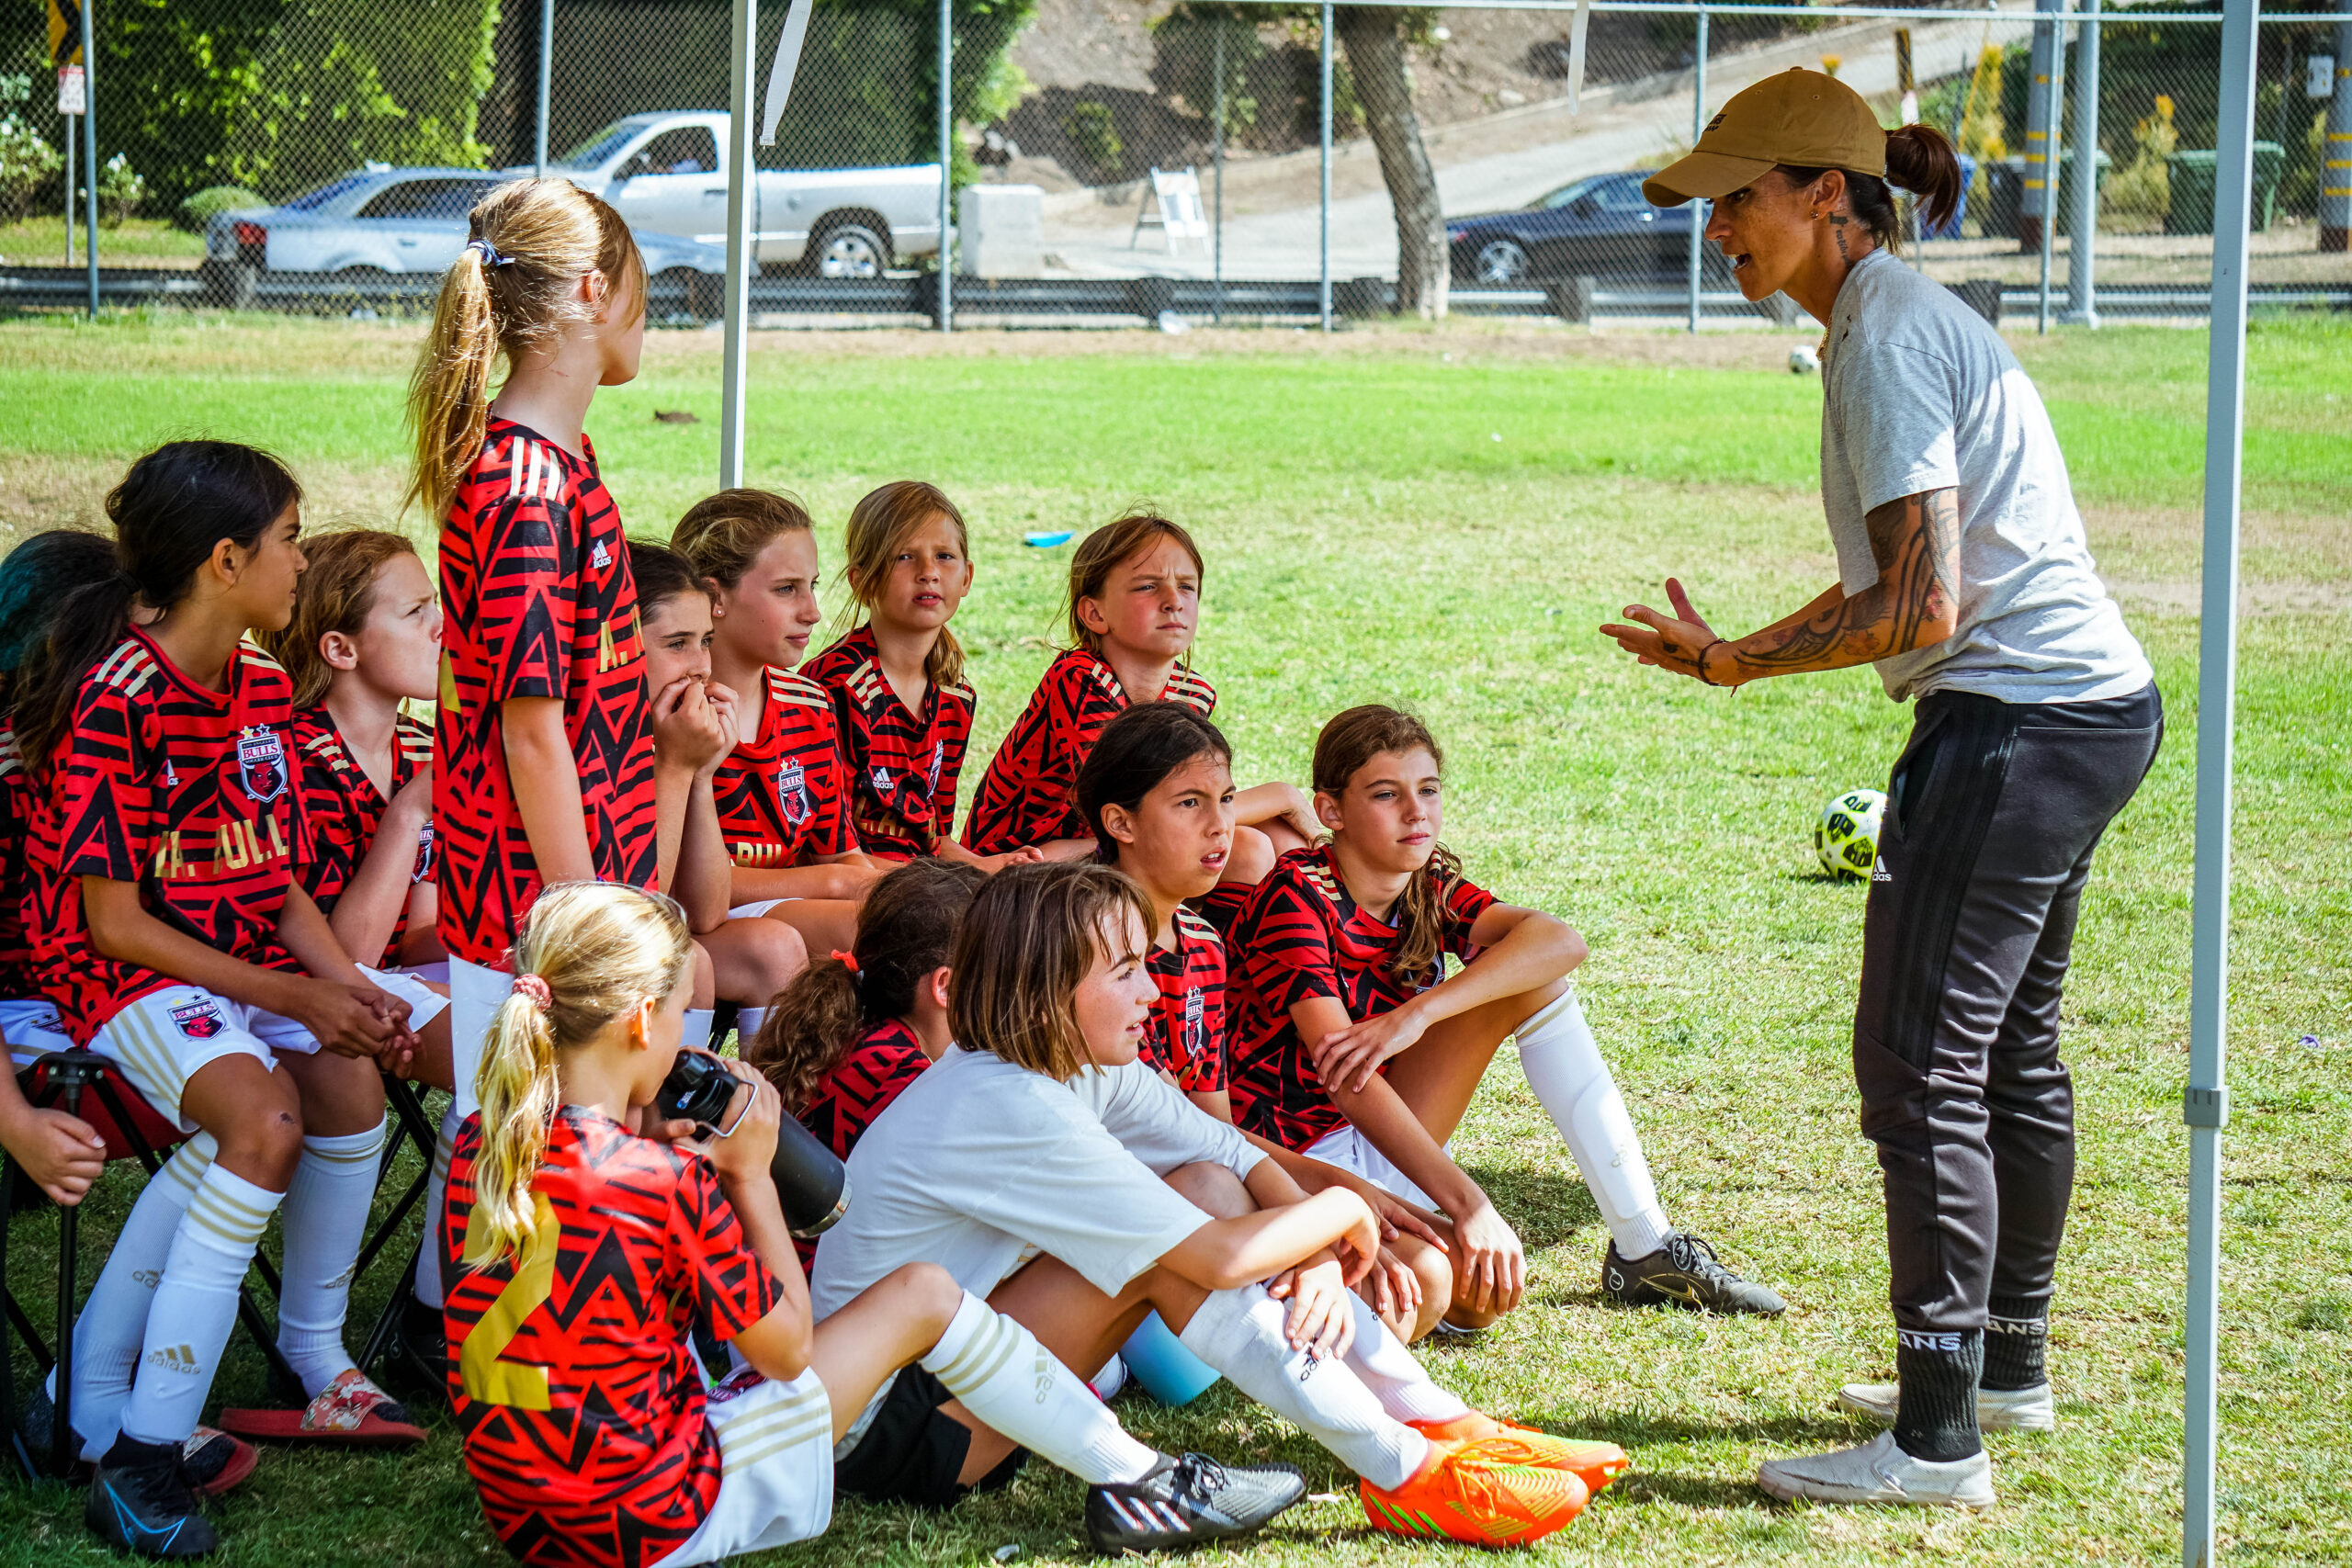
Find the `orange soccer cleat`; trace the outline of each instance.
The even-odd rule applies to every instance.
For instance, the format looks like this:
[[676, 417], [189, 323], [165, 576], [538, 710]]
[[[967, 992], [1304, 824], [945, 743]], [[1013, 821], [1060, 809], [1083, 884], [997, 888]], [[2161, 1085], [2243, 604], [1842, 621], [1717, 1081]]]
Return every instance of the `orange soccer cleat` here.
[[1611, 1480], [1630, 1467], [1630, 1459], [1619, 1446], [1607, 1442], [1561, 1438], [1513, 1422], [1473, 1411], [1447, 1421], [1419, 1421], [1408, 1423], [1431, 1439], [1465, 1446], [1478, 1462], [1523, 1465], [1575, 1473], [1590, 1495], [1597, 1495]]
[[1540, 1540], [1575, 1520], [1589, 1498], [1582, 1481], [1566, 1471], [1478, 1461], [1462, 1445], [1432, 1441], [1430, 1456], [1420, 1471], [1393, 1490], [1377, 1489], [1367, 1480], [1360, 1482], [1361, 1497], [1369, 1519], [1376, 1529], [1410, 1537], [1451, 1540], [1485, 1547], [1520, 1546]]

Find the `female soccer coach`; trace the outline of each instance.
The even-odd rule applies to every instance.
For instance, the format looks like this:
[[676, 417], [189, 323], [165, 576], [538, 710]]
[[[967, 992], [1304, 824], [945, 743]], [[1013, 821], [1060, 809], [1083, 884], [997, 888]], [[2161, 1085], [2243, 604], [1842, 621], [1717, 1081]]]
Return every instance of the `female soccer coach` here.
[[2081, 897], [2098, 838], [2143, 778], [2161, 739], [2162, 706], [2150, 665], [2096, 574], [2057, 443], [2036, 390], [1994, 329], [1896, 258], [1897, 220], [1888, 184], [1920, 194], [1929, 224], [1943, 221], [1960, 196], [1960, 168], [1947, 141], [1921, 125], [1886, 132], [1859, 95], [1827, 76], [1800, 69], [1770, 77], [1733, 96], [1688, 155], [1645, 184], [1653, 202], [1715, 201], [1705, 232], [1731, 260], [1747, 299], [1783, 291], [1825, 324], [1820, 481], [1841, 580], [1795, 614], [1742, 637], [1718, 635], [1669, 580], [1670, 615], [1637, 604], [1602, 631], [1644, 662], [1714, 685], [1873, 663], [1892, 699], [1917, 698], [1913, 733], [1895, 764], [1869, 898], [1853, 1050], [1865, 1134], [1877, 1144], [1885, 1192], [1899, 1385], [1849, 1385], [1841, 1403], [1893, 1419], [1893, 1431], [1859, 1449], [1763, 1464], [1758, 1482], [1781, 1498], [1985, 1506], [1995, 1498], [1979, 1426], [2041, 1430], [2053, 1422], [2042, 1345], [2075, 1160], [2071, 1078], [2058, 1054], [2060, 999]]

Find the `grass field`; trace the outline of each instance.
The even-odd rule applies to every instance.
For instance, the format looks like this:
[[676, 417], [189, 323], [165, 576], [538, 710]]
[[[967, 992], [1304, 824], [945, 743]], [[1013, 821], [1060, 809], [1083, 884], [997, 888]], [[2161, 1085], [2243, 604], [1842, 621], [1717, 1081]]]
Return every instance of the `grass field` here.
[[[2003, 1502], [1982, 1517], [1781, 1506], [1751, 1484], [1759, 1459], [1866, 1435], [1831, 1405], [1840, 1382], [1892, 1372], [1877, 1176], [1846, 1065], [1863, 890], [1823, 877], [1809, 848], [1812, 814], [1837, 789], [1882, 781], [1908, 722], [1865, 671], [1716, 693], [1636, 669], [1593, 628], [1676, 570], [1720, 626], [1757, 626], [1835, 578], [1815, 486], [1819, 388], [1781, 369], [1790, 338], [1583, 336], [1456, 323], [1442, 333], [1113, 334], [775, 335], [753, 355], [750, 479], [798, 491], [831, 528], [872, 483], [912, 473], [942, 481], [974, 519], [979, 581], [957, 626], [974, 652], [982, 760], [1047, 660], [1066, 553], [1023, 550], [1023, 528], [1086, 526], [1148, 497], [1193, 525], [1210, 554], [1200, 667], [1217, 682], [1240, 778], [1302, 777], [1318, 722], [1353, 701], [1410, 703], [1449, 745], [1449, 837], [1481, 883], [1571, 919], [1591, 940], [1585, 1005], [1618, 1069], [1672, 1212], [1795, 1303], [1777, 1323], [1609, 1310], [1597, 1295], [1604, 1229], [1506, 1053], [1466, 1123], [1459, 1148], [1530, 1244], [1531, 1304], [1473, 1345], [1428, 1353], [1437, 1376], [1490, 1409], [1626, 1445], [1636, 1469], [1535, 1558], [1556, 1562], [1857, 1563], [1907, 1558], [2010, 1564], [2177, 1562], [2187, 1011], [2204, 337], [2128, 328], [2017, 343], [2050, 401], [2103, 568], [2159, 666], [2173, 728], [2152, 778], [2109, 838], [2086, 907], [2067, 1012], [2084, 1146], [2052, 1336], [2061, 1431], [1990, 1439]], [[2223, 1529], [2228, 1561], [2251, 1564], [2351, 1559], [2352, 1184], [2347, 823], [2352, 825], [2352, 331], [2267, 322], [2252, 338], [2240, 711], [2232, 1128], [2226, 1144]], [[17, 531], [88, 518], [126, 460], [159, 438], [203, 432], [276, 446], [311, 485], [311, 523], [388, 519], [403, 487], [399, 398], [415, 336], [397, 329], [134, 321], [0, 324], [0, 516]], [[424, 1450], [399, 1457], [279, 1452], [221, 1510], [232, 1563], [497, 1562], [444, 1418]], [[639, 382], [605, 395], [590, 423], [625, 518], [661, 534], [716, 469], [716, 338], [657, 334]], [[1193, 1560], [1296, 1565], [1459, 1561], [1460, 1552], [1372, 1536], [1331, 1461], [1290, 1429], [1222, 1389], [1181, 1414], [1123, 1396], [1127, 1423], [1154, 1442], [1293, 1460], [1340, 1500], [1302, 1506], [1243, 1549]], [[845, 1506], [830, 1534], [774, 1562], [983, 1562], [1010, 1543], [1029, 1562], [1080, 1559], [1076, 1483], [1035, 1467], [1009, 1493], [936, 1516]], [[0, 1484], [0, 1558], [45, 1564], [99, 1560], [74, 1494]], [[27, 1218], [12, 1285], [41, 1318], [47, 1217]], [[259, 1359], [241, 1344], [219, 1392], [257, 1397]], [[127, 1185], [95, 1201], [93, 1231], [109, 1234]], [[381, 1267], [357, 1287], [362, 1319], [390, 1286]]]

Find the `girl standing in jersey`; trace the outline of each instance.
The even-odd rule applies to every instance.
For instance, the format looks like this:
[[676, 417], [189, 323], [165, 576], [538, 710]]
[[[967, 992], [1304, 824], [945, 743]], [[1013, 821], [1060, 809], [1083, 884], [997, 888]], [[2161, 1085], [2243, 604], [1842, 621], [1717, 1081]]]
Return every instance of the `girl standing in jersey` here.
[[[892, 1378], [916, 1377], [947, 1391], [966, 1411], [1091, 1483], [1090, 1510], [1155, 1475], [1215, 1464], [1160, 1454], [1128, 1437], [1089, 1389], [1032, 1338], [926, 1262], [894, 1269], [815, 1325], [770, 1169], [781, 1113], [775, 1089], [757, 1078], [736, 1089], [720, 1130], [653, 1119], [653, 1099], [678, 1056], [695, 957], [683, 912], [666, 897], [613, 885], [574, 884], [548, 888], [529, 911], [482, 1069], [483, 1109], [459, 1130], [437, 1247], [450, 1272], [451, 1404], [490, 1526], [525, 1562], [616, 1568], [703, 1563], [821, 1534], [831, 1518], [837, 1447]], [[1268, 1501], [1251, 1525], [1304, 1493], [1294, 1470], [1242, 1471], [1227, 1495]], [[699, 1324], [730, 1345], [739, 1371], [707, 1388], [692, 1334]], [[1158, 1528], [1158, 1545], [1184, 1540], [1188, 1532]]]
[[292, 732], [302, 814], [296, 876], [356, 960], [378, 971], [410, 1001], [419, 1053], [387, 1066], [444, 1089], [451, 1088], [444, 956], [435, 927], [431, 807], [432, 728], [403, 711], [403, 702], [430, 702], [436, 694], [442, 618], [431, 578], [404, 535], [356, 528], [330, 534], [309, 545], [293, 620], [261, 640], [288, 673], [296, 711]]
[[[644, 266], [624, 220], [608, 206], [561, 179], [502, 184], [471, 211], [469, 243], [447, 275], [409, 397], [417, 450], [412, 496], [440, 522], [438, 565], [444, 630], [433, 771], [438, 932], [450, 962], [454, 1102], [443, 1123], [436, 1184], [458, 1123], [473, 1110], [481, 1041], [507, 990], [503, 968], [524, 911], [547, 882], [598, 879], [642, 886], [655, 883], [659, 852], [655, 768], [637, 600], [622, 525], [582, 427], [596, 389], [633, 379], [643, 344]], [[429, 1249], [418, 1268], [418, 1301], [437, 1309], [442, 1286]], [[489, 378], [501, 356], [510, 368], [493, 400]], [[428, 1213], [439, 1213], [439, 1185], [428, 1194]]]
[[[1067, 1366], [1101, 1366], [1155, 1309], [1187, 1349], [1315, 1438], [1359, 1475], [1365, 1514], [1376, 1529], [1499, 1545], [1530, 1543], [1565, 1527], [1624, 1461], [1613, 1447], [1566, 1444], [1482, 1416], [1440, 1387], [1347, 1286], [1374, 1264], [1380, 1235], [1371, 1209], [1345, 1190], [1308, 1196], [1230, 1127], [1205, 1115], [1137, 1057], [1156, 989], [1143, 967], [1151, 912], [1132, 883], [1106, 866], [1057, 864], [1015, 868], [991, 880], [968, 910], [956, 953], [950, 1021], [956, 1043], [873, 1122], [849, 1160], [855, 1201], [820, 1241], [811, 1292], [820, 1319], [908, 1260], [930, 1259], [1036, 1336]], [[841, 1461], [842, 1484], [863, 1491], [910, 1468], [908, 1450], [937, 1445], [934, 1472], [971, 1482], [1007, 1444], [982, 1411], [958, 1417], [937, 1389], [902, 1382], [888, 1393], [866, 1440]], [[1198, 1540], [1219, 1534], [1227, 1475], [1180, 1466], [1088, 1513], [1098, 1550], [1159, 1543], [1180, 1516]], [[1258, 1208], [1220, 1220], [1180, 1194], [1178, 1181], [1245, 1188]]]
[[883, 869], [864, 853], [850, 822], [849, 776], [838, 745], [831, 693], [798, 671], [822, 614], [818, 603], [820, 564], [813, 525], [805, 509], [790, 496], [740, 488], [713, 494], [688, 510], [674, 530], [672, 544], [713, 587], [715, 632], [710, 649], [712, 679], [735, 693], [740, 735], [713, 781], [720, 829], [734, 867], [729, 898], [732, 913], [781, 919], [799, 931], [811, 953], [847, 947], [856, 929], [857, 902]]
[[[1329, 841], [1286, 857], [1256, 889], [1231, 932], [1240, 1009], [1230, 1089], [1238, 1123], [1272, 1141], [1364, 1177], [1416, 1207], [1442, 1213], [1455, 1282], [1449, 1325], [1481, 1327], [1518, 1306], [1525, 1282], [1521, 1245], [1478, 1186], [1445, 1150], [1503, 1038], [1514, 1035], [1526, 1081], [1569, 1147], [1611, 1232], [1601, 1274], [1604, 1292], [1628, 1305], [1667, 1301], [1719, 1311], [1780, 1314], [1782, 1299], [1725, 1269], [1704, 1242], [1672, 1228], [1659, 1205], [1639, 1138], [1565, 977], [1585, 958], [1582, 937], [1553, 915], [1502, 904], [1464, 877], [1459, 861], [1442, 845], [1442, 759], [1434, 737], [1411, 715], [1372, 704], [1337, 715], [1319, 733], [1314, 757], [1315, 804]], [[1464, 966], [1446, 976], [1448, 955]]]
[[1749, 300], [1783, 290], [1825, 325], [1820, 478], [1841, 579], [1798, 612], [1746, 637], [1718, 636], [1669, 579], [1670, 615], [1637, 605], [1602, 631], [1644, 662], [1714, 685], [1873, 663], [1890, 698], [1917, 698], [1912, 736], [1894, 765], [1868, 901], [1853, 1052], [1864, 1133], [1877, 1145], [1884, 1182], [1899, 1384], [1850, 1384], [1840, 1400], [1894, 1425], [1862, 1448], [1763, 1465], [1759, 1482], [1775, 1495], [1825, 1501], [1990, 1505], [1996, 1496], [1979, 1426], [2043, 1431], [2054, 1421], [2043, 1348], [2075, 1160], [2072, 1077], [2058, 1054], [2062, 993], [2082, 897], [2098, 842], [2152, 765], [2163, 731], [2162, 702], [2149, 663], [2097, 574], [2054, 434], [2036, 389], [1995, 330], [1895, 255], [1902, 227], [1889, 186], [1918, 193], [1929, 225], [1943, 223], [1963, 190], [1958, 158], [1940, 133], [1918, 124], [1885, 131], [1861, 96], [1828, 76], [1795, 69], [1747, 88], [1727, 102], [1690, 154], [1645, 183], [1652, 201], [1715, 200], [1708, 228]]
[[932, 855], [975, 862], [987, 869], [1039, 858], [1033, 851], [978, 857], [952, 837], [956, 788], [973, 717], [974, 692], [965, 681], [963, 649], [947, 625], [973, 584], [967, 532], [960, 512], [937, 486], [903, 479], [882, 486], [858, 502], [846, 527], [844, 575], [865, 620], [812, 660], [805, 672], [832, 697], [842, 758], [850, 773], [851, 824], [865, 852], [890, 862]]
[[[235, 1317], [239, 1291], [267, 1219], [284, 1203], [287, 1245], [277, 1344], [312, 1400], [289, 1435], [411, 1442], [424, 1434], [354, 1367], [340, 1337], [349, 1279], [372, 1199], [384, 1117], [376, 1055], [405, 1039], [407, 1007], [364, 980], [295, 878], [290, 683], [248, 635], [287, 624], [301, 570], [298, 485], [266, 453], [222, 442], [180, 442], [143, 456], [107, 498], [120, 570], [68, 597], [19, 686], [16, 731], [40, 801], [31, 835], [35, 884], [26, 914], [42, 981], [74, 1041], [111, 1061], [155, 1111], [198, 1137], [141, 1194], [80, 1321], [74, 1416], [86, 1452], [97, 1460], [85, 1517], [103, 1540], [144, 1555], [195, 1555], [219, 1540], [196, 1509], [182, 1461]], [[134, 600], [154, 612], [144, 626], [130, 625]]]
[[[1071, 558], [1067, 615], [1072, 645], [1048, 666], [1028, 705], [1001, 742], [977, 793], [964, 839], [976, 852], [989, 854], [1033, 845], [1052, 860], [1085, 859], [1096, 847], [1071, 794], [1076, 775], [1103, 728], [1132, 703], [1174, 702], [1209, 716], [1216, 704], [1213, 685], [1190, 666], [1205, 566], [1190, 532], [1170, 519], [1135, 512], [1091, 533]], [[1263, 876], [1278, 854], [1308, 844], [1317, 831], [1306, 800], [1293, 786], [1272, 783], [1240, 791], [1232, 803], [1238, 829], [1223, 880], [1243, 888]]]

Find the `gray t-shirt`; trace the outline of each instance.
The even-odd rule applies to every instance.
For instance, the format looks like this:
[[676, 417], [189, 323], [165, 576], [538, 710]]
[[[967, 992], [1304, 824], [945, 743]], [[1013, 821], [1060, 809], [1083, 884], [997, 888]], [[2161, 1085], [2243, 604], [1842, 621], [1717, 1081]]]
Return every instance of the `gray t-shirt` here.
[[1824, 503], [1846, 594], [1861, 592], [1879, 580], [1865, 522], [1869, 511], [1906, 495], [1956, 487], [1961, 525], [1959, 614], [1954, 634], [1942, 642], [1875, 662], [1886, 691], [1895, 700], [1947, 690], [1972, 692], [2011, 703], [2086, 702], [2129, 695], [2153, 680], [2151, 666], [2097, 575], [2053, 431], [2035, 388], [1997, 333], [1949, 291], [1879, 250], [1850, 270], [1835, 303], [1826, 346], [1821, 461]]

